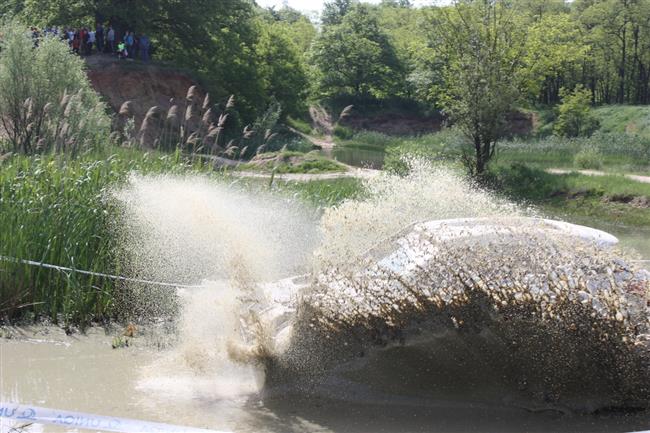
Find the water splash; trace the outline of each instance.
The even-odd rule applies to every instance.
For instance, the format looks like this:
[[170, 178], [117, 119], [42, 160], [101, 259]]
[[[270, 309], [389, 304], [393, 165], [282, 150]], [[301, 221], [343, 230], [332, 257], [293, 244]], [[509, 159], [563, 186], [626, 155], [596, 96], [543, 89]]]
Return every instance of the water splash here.
[[[116, 195], [126, 206], [125, 249], [134, 273], [141, 276], [190, 282], [211, 278], [204, 288], [186, 293], [177, 346], [146, 374], [149, 386], [160, 384], [172, 389], [191, 389], [184, 378], [175, 387], [161, 377], [200, 378], [202, 392], [221, 388], [237, 395], [259, 389], [261, 371], [244, 364], [251, 360], [265, 363], [266, 384], [300, 382], [302, 389], [334, 384], [336, 395], [359, 384], [355, 395], [382, 390], [390, 395], [414, 393], [430, 398], [491, 399], [520, 398], [539, 403], [594, 409], [604, 406], [645, 406], [648, 400], [648, 294], [650, 290], [648, 274], [625, 263], [625, 255], [523, 218], [536, 213], [483, 191], [452, 171], [415, 161], [408, 177], [385, 175], [366, 181], [363, 196], [325, 211], [319, 223], [302, 206], [268, 194], [252, 194], [202, 177], [134, 177], [129, 187]], [[481, 218], [492, 234], [475, 232], [471, 222], [460, 232], [419, 222], [452, 218]], [[273, 280], [309, 271], [310, 279], [272, 284]]]
[[415, 159], [407, 161], [410, 167], [409, 175], [403, 176], [384, 174], [364, 181], [364, 198], [347, 200], [340, 205], [326, 210], [321, 220], [320, 226], [322, 241], [316, 253], [316, 265], [318, 270], [333, 266], [347, 266], [356, 262], [350, 259], [357, 256], [386, 240], [408, 229], [416, 222], [454, 218], [488, 217], [497, 216], [533, 215], [534, 211], [517, 205], [479, 188], [457, 172], [444, 167], [420, 160]]
[[[172, 349], [163, 353], [158, 361], [144, 367], [141, 387], [163, 393], [191, 398], [197, 394], [207, 398], [226, 398], [257, 391], [262, 381], [262, 372], [253, 366], [230, 359], [243, 344], [240, 320], [248, 316], [247, 305], [257, 300], [257, 284], [305, 271], [317, 237], [313, 212], [293, 202], [264, 192], [246, 193], [236, 186], [202, 176], [157, 176], [151, 177], [133, 176], [127, 187], [114, 194], [125, 209], [123, 224], [123, 254], [133, 274], [164, 281], [180, 281], [198, 286], [179, 293], [162, 293], [131, 287], [127, 295], [137, 304], [147, 304], [152, 296], [169, 303], [171, 298], [181, 306]], [[154, 316], [168, 308], [151, 308], [145, 314]]]
[[244, 192], [241, 188], [201, 176], [132, 176], [128, 187], [114, 194], [124, 204], [126, 213], [123, 219], [124, 249], [133, 272], [165, 280], [194, 283], [206, 278], [229, 279], [237, 269], [244, 269], [253, 279], [261, 281], [278, 278], [303, 271], [316, 242], [313, 213], [297, 203], [263, 192]]

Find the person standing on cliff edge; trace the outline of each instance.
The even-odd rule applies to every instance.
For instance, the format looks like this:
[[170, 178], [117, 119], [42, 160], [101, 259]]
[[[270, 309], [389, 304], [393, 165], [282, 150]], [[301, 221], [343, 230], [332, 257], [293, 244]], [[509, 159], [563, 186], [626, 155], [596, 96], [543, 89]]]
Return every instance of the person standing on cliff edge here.
[[107, 33], [107, 39], [109, 51], [112, 55], [115, 51], [115, 32], [112, 26], [109, 26], [109, 29]]
[[102, 23], [100, 22], [101, 23], [97, 23], [96, 27], [95, 36], [96, 40], [97, 52], [101, 54], [101, 53], [105, 52], [104, 37], [104, 29]]
[[146, 63], [148, 62], [150, 57], [149, 53], [150, 47], [150, 40], [147, 35], [143, 34], [140, 38], [140, 52], [142, 61]]

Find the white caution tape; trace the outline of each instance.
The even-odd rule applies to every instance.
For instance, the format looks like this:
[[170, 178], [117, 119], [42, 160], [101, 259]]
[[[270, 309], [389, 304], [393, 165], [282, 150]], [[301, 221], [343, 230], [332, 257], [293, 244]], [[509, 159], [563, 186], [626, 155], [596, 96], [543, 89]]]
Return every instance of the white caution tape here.
[[145, 433], [164, 432], [169, 433], [174, 432], [181, 433], [227, 433], [203, 429], [129, 419], [94, 415], [86, 413], [65, 411], [32, 406], [0, 402], [0, 417], [14, 420], [21, 424], [46, 424], [60, 426], [64, 428], [125, 433]]

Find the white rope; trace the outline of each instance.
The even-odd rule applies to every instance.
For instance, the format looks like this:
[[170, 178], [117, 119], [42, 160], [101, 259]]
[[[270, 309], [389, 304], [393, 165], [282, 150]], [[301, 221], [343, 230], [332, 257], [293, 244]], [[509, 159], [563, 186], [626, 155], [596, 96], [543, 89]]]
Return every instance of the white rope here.
[[116, 275], [94, 272], [72, 268], [60, 266], [29, 260], [22, 259], [6, 256], [0, 256], [0, 261], [5, 261], [56, 270], [62, 272], [69, 272], [100, 277], [114, 280], [137, 283], [180, 288], [192, 288], [199, 287], [196, 285], [189, 285], [177, 283], [161, 282], [143, 279], [132, 278]]

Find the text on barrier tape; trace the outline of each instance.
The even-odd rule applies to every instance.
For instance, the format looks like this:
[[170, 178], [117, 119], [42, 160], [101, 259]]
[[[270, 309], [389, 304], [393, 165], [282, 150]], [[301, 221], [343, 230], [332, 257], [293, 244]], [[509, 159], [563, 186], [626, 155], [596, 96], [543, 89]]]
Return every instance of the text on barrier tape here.
[[32, 423], [56, 425], [63, 427], [123, 433], [147, 433], [162, 432], [169, 433], [173, 432], [184, 433], [227, 433], [203, 429], [129, 419], [94, 415], [86, 413], [65, 411], [26, 405], [0, 402], [0, 418], [7, 418], [22, 423]]

